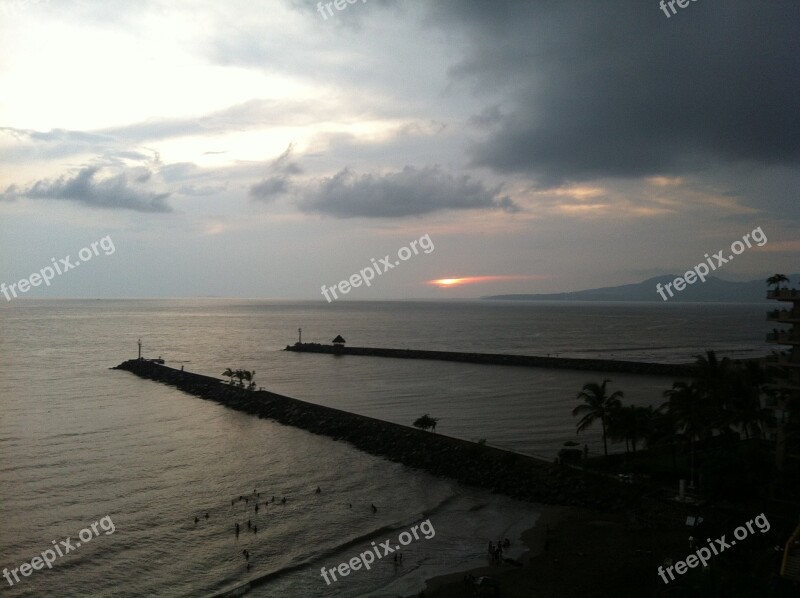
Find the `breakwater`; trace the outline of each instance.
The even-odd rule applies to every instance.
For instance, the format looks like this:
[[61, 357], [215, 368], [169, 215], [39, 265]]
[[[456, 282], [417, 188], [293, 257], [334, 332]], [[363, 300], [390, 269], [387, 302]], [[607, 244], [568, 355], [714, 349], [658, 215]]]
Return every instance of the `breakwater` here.
[[359, 450], [473, 486], [485, 488], [514, 498], [548, 504], [583, 506], [614, 510], [637, 504], [640, 497], [636, 488], [624, 485], [604, 476], [591, 474], [509, 451], [375, 419], [265, 391], [251, 391], [235, 387], [219, 379], [183, 371], [146, 361], [133, 359], [113, 368], [128, 371], [140, 377], [170, 385], [190, 394], [219, 403], [227, 407], [348, 443]]
[[315, 343], [297, 343], [286, 346], [286, 351], [344, 355], [353, 355], [405, 359], [420, 359], [498, 365], [598, 371], [685, 377], [690, 375], [691, 366], [687, 364], [671, 364], [602, 359], [588, 359], [480, 353], [362, 347], [353, 347], [326, 345]]

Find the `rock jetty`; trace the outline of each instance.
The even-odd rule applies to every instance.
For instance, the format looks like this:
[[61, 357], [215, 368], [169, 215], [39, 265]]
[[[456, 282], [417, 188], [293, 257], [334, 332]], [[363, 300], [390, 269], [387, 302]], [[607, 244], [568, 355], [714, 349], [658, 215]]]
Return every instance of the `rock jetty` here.
[[375, 419], [265, 391], [252, 391], [235, 387], [222, 380], [172, 368], [144, 360], [132, 359], [112, 368], [130, 372], [140, 377], [164, 383], [201, 398], [218, 402], [227, 407], [349, 443], [359, 450], [473, 486], [485, 488], [514, 498], [548, 504], [582, 506], [616, 510], [634, 505], [640, 497], [636, 487], [621, 484], [613, 479], [544, 461], [530, 456]]

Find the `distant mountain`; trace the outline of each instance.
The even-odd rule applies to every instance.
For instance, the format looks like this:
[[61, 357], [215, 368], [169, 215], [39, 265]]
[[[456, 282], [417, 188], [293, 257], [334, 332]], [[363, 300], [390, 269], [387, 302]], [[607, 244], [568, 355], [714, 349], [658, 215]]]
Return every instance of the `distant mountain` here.
[[[662, 288], [676, 279], [677, 275], [664, 275], [645, 280], [639, 283], [570, 292], [545, 294], [517, 294], [486, 296], [481, 299], [494, 300], [552, 301], [644, 301], [663, 302], [717, 302], [750, 303], [765, 302], [767, 289], [766, 276], [760, 279], [746, 282], [736, 282], [723, 280], [709, 275], [704, 282], [698, 280], [678, 292], [672, 286], [673, 298], [664, 290], [667, 301], [656, 291], [656, 285], [660, 283]], [[788, 277], [793, 282], [800, 280], [800, 274], [795, 274]]]

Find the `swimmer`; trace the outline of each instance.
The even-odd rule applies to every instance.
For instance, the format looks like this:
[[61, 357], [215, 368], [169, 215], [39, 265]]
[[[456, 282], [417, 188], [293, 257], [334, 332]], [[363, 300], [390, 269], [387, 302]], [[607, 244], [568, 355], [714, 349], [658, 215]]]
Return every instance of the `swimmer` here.
[[316, 490], [316, 493], [319, 494], [321, 493], [321, 488], [318, 486]]

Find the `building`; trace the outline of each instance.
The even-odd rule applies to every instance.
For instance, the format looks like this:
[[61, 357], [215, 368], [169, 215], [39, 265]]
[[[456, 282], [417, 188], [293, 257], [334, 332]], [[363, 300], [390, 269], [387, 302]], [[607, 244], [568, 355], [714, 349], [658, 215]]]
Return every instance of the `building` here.
[[797, 405], [800, 400], [800, 290], [777, 287], [773, 290], [768, 291], [767, 299], [792, 304], [767, 312], [767, 320], [782, 325], [789, 325], [791, 328], [774, 328], [767, 336], [767, 342], [788, 347], [767, 357], [767, 364], [771, 366], [774, 382], [771, 386], [772, 393], [764, 406], [772, 410], [774, 417], [773, 425], [766, 430], [768, 439], [776, 441], [776, 466], [779, 470], [783, 469], [786, 453], [786, 433], [785, 429], [789, 416], [790, 403]]

